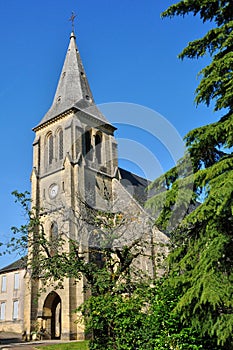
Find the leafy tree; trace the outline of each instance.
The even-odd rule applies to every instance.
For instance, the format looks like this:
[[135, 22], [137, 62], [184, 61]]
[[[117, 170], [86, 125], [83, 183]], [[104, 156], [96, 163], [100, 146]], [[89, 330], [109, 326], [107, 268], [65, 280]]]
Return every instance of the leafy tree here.
[[[23, 209], [26, 222], [19, 227], [12, 227], [13, 235], [8, 246], [8, 251], [17, 250], [23, 256], [28, 253], [28, 267], [34, 279], [39, 277], [45, 286], [50, 283], [61, 286], [63, 279], [67, 277], [78, 281], [84, 275], [87, 284], [86, 288], [90, 288], [94, 294], [100, 295], [108, 291], [119, 293], [119, 281], [123, 281], [127, 293], [133, 286], [134, 282], [144, 278], [145, 274], [138, 267], [135, 261], [140, 255], [151, 261], [150, 252], [150, 242], [145, 241], [143, 236], [137, 234], [135, 230], [138, 226], [138, 220], [143, 220], [132, 214], [125, 214], [108, 210], [99, 210], [91, 207], [84, 201], [79, 198], [79, 206], [76, 212], [59, 204], [59, 208], [51, 212], [50, 217], [51, 221], [59, 217], [63, 218], [64, 223], [70, 222], [77, 227], [77, 232], [85, 238], [78, 237], [72, 238], [65, 224], [53, 238], [45, 232], [45, 219], [48, 211], [43, 208], [31, 207], [30, 192], [20, 193], [14, 190], [15, 201], [19, 203]], [[150, 223], [145, 223], [145, 230], [150, 231]], [[127, 237], [128, 232], [131, 232], [131, 237]], [[149, 231], [143, 233], [151, 235]]]
[[173, 310], [178, 298], [177, 290], [174, 291], [172, 287], [166, 282], [166, 278], [162, 278], [157, 280], [153, 285], [148, 282], [138, 284], [130, 296], [126, 294], [118, 294], [112, 295], [110, 292], [100, 296], [92, 296], [82, 305], [81, 310], [85, 317], [86, 321], [87, 331], [91, 332], [95, 330], [92, 341], [90, 343], [90, 350], [101, 349], [111, 350], [115, 349], [120, 350], [149, 350], [154, 349], [158, 350], [171, 349], [187, 350], [188, 349], [197, 350], [202, 349], [217, 350], [212, 340], [208, 337], [204, 338], [196, 331], [191, 328], [190, 324], [185, 327], [183, 326], [178, 313], [174, 313]]
[[[171, 241], [174, 246], [169, 258], [170, 268], [170, 282], [174, 288], [181, 288], [181, 296], [174, 310], [181, 313], [184, 324], [191, 319], [193, 328], [198, 330], [201, 334], [216, 337], [218, 344], [226, 349], [232, 349], [233, 315], [233, 221], [232, 217], [233, 207], [233, 156], [232, 152], [233, 140], [233, 7], [231, 1], [209, 0], [186, 0], [177, 3], [169, 7], [161, 16], [166, 17], [183, 16], [189, 14], [199, 16], [202, 21], [212, 23], [212, 27], [204, 37], [190, 42], [179, 56], [182, 59], [187, 58], [199, 58], [209, 53], [212, 62], [200, 71], [201, 79], [196, 91], [196, 103], [205, 103], [208, 107], [212, 101], [216, 111], [222, 111], [222, 117], [216, 122], [190, 131], [186, 136], [187, 154], [176, 166], [154, 182], [150, 187], [158, 190], [147, 203], [147, 207], [157, 213], [161, 207], [161, 201], [164, 204], [156, 223], [165, 230], [175, 226], [171, 233]], [[192, 167], [186, 166], [187, 159], [191, 159]], [[186, 213], [184, 219], [179, 213]], [[200, 195], [204, 198], [199, 204]], [[180, 192], [183, 200], [180, 200]]]
[[105, 212], [88, 207], [86, 203], [80, 203], [81, 210], [70, 218], [82, 229], [83, 221], [95, 234], [95, 241], [88, 251], [81, 251], [78, 242], [69, 238], [70, 250], [66, 252], [63, 248], [68, 238], [65, 231], [59, 237], [55, 242], [47, 237], [44, 230], [43, 211], [36, 208], [31, 208], [31, 202], [29, 193], [19, 193], [13, 192], [17, 201], [21, 204], [27, 217], [27, 222], [19, 228], [13, 228], [14, 236], [9, 248], [22, 249], [22, 254], [29, 246], [29, 255], [28, 268], [33, 272], [32, 277], [35, 281], [39, 275], [45, 287], [53, 282], [55, 288], [62, 288], [64, 277], [72, 277], [75, 281], [84, 276], [86, 281], [86, 292], [91, 291], [90, 295], [79, 309], [83, 313], [87, 333], [92, 335], [89, 349], [114, 349], [141, 350], [174, 348], [198, 350], [202, 349], [203, 339], [189, 327], [183, 327], [179, 315], [172, 312], [175, 303], [177, 299], [177, 291], [173, 291], [171, 287], [163, 282], [167, 278], [155, 280], [144, 274], [135, 263], [138, 256], [145, 253], [145, 243], [139, 239], [134, 239], [130, 244], [120, 247], [111, 243], [122, 234], [122, 227], [129, 228], [128, 220], [120, 213]]
[[[59, 204], [58, 208], [51, 213], [51, 222], [59, 217], [76, 225], [78, 234], [83, 235], [88, 234], [89, 240], [70, 237], [70, 233], [66, 231], [67, 224], [63, 226], [54, 237], [49, 236], [45, 229], [45, 221], [47, 217], [47, 210], [31, 207], [31, 201], [29, 192], [21, 193], [14, 191], [15, 200], [23, 207], [27, 222], [19, 228], [13, 226], [14, 235], [9, 245], [9, 249], [21, 250], [23, 256], [28, 250], [28, 260], [27, 267], [32, 279], [35, 283], [40, 279], [44, 286], [39, 292], [46, 291], [46, 287], [62, 288], [64, 279], [68, 277], [75, 282], [84, 277], [85, 288], [83, 292], [91, 296], [84, 304], [82, 308], [83, 314], [93, 320], [100, 314], [98, 322], [89, 322], [88, 330], [93, 334], [92, 347], [100, 349], [100, 344], [107, 342], [119, 348], [118, 343], [130, 328], [130, 313], [132, 316], [136, 307], [131, 301], [131, 297], [137, 288], [143, 281], [148, 279], [148, 272], [142, 270], [137, 263], [139, 256], [147, 260], [149, 267], [152, 257], [148, 249], [151, 245], [150, 240], [145, 240], [145, 236], [138, 235], [138, 219], [142, 224], [142, 217], [138, 217], [133, 214], [102, 210], [97, 210], [91, 207], [85, 202], [79, 199], [79, 205], [76, 212], [68, 210]], [[125, 308], [117, 308], [126, 297], [130, 299]], [[132, 238], [127, 240], [127, 233], [133, 233]], [[133, 329], [136, 335], [138, 322]], [[145, 229], [150, 230], [150, 225], [145, 224]], [[123, 316], [116, 322], [110, 320]], [[129, 337], [126, 343], [131, 341]], [[85, 241], [88, 245], [83, 244]]]

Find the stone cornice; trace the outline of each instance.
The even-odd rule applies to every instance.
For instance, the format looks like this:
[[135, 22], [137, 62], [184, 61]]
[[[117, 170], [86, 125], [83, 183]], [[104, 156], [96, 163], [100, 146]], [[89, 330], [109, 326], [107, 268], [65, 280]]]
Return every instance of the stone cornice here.
[[117, 128], [110, 124], [106, 123], [105, 123], [94, 115], [90, 113], [84, 109], [85, 110], [79, 109], [76, 110], [84, 113], [86, 118], [90, 120], [95, 122], [96, 123], [96, 127], [100, 127], [102, 126], [106, 129], [112, 131], [112, 132], [116, 130]]
[[53, 124], [59, 120], [64, 118], [71, 114], [76, 112], [78, 110], [74, 107], [70, 108], [72, 109], [69, 109], [66, 111], [58, 115], [50, 120], [49, 120], [42, 124], [37, 126], [32, 129], [35, 133], [36, 132], [40, 130], [41, 130], [49, 125]]
[[55, 117], [49, 120], [42, 124], [37, 126], [32, 129], [35, 133], [36, 132], [43, 129], [48, 126], [53, 124], [59, 120], [63, 119], [64, 118], [73, 113], [78, 112], [82, 112], [85, 114], [85, 118], [95, 122], [96, 123], [96, 127], [102, 127], [112, 132], [114, 132], [116, 129], [117, 128], [100, 120], [96, 117], [87, 111], [81, 109], [75, 108], [77, 107], [73, 107], [69, 109], [60, 114], [59, 114]]

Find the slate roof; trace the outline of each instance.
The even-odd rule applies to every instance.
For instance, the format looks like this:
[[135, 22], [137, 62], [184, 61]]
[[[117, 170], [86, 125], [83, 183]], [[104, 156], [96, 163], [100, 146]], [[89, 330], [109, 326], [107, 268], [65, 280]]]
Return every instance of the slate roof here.
[[118, 168], [119, 172], [119, 180], [122, 185], [126, 188], [128, 192], [130, 192], [133, 197], [141, 204], [144, 204], [145, 202], [148, 198], [148, 194], [146, 190], [146, 189], [149, 185], [151, 181], [148, 180], [135, 174], [128, 171], [122, 168]]
[[34, 129], [46, 123], [61, 114], [75, 107], [78, 110], [83, 110], [95, 117], [99, 121], [103, 124], [111, 125], [105, 117], [98, 109], [95, 104], [94, 100], [86, 75], [79, 52], [76, 42], [76, 37], [73, 31], [70, 37], [70, 41], [63, 66], [62, 71], [58, 83], [57, 88], [52, 105], [40, 122]]
[[4, 266], [1, 270], [0, 268], [0, 274], [1, 274], [5, 273], [19, 270], [27, 268], [26, 267], [26, 257], [19, 259], [16, 261], [10, 264], [5, 267]]

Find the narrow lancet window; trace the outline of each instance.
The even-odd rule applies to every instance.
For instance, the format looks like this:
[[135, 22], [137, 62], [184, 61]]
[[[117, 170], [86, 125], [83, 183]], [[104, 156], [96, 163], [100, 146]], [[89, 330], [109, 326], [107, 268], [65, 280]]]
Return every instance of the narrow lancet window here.
[[62, 160], [63, 158], [63, 132], [61, 129], [58, 134], [58, 138], [59, 154], [59, 160]]
[[101, 137], [98, 133], [95, 138], [95, 149], [96, 159], [98, 164], [101, 164], [101, 140], [102, 142]]
[[58, 246], [58, 238], [59, 240], [58, 233], [58, 226], [56, 222], [53, 222], [50, 228], [50, 244], [51, 248], [50, 250], [50, 254], [53, 256], [57, 250]]
[[90, 160], [92, 159], [92, 152], [91, 139], [91, 135], [90, 131], [86, 131], [85, 134], [84, 140], [85, 144], [85, 152], [84, 152], [87, 159]]
[[51, 135], [49, 135], [48, 140], [48, 163], [51, 164], [52, 164], [53, 156], [53, 136]]

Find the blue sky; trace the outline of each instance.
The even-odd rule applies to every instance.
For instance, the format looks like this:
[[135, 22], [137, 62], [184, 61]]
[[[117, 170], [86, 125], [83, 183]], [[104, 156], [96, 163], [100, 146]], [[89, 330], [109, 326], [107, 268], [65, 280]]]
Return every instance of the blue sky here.
[[[0, 90], [1, 122], [0, 154], [1, 164], [0, 208], [0, 240], [6, 240], [10, 235], [10, 227], [23, 223], [23, 214], [14, 202], [11, 193], [15, 188], [19, 191], [30, 190], [30, 176], [32, 164], [32, 144], [34, 136], [32, 129], [42, 118], [51, 104], [69, 40], [72, 25], [68, 20], [73, 10], [77, 15], [75, 26], [77, 41], [88, 78], [96, 103], [122, 102], [138, 104], [158, 112], [168, 120], [182, 137], [191, 129], [215, 121], [216, 117], [211, 109], [204, 106], [196, 108], [194, 104], [194, 92], [198, 82], [197, 73], [208, 61], [208, 57], [198, 61], [179, 61], [176, 56], [188, 42], [203, 35], [208, 28], [208, 24], [204, 26], [198, 19], [191, 16], [184, 19], [180, 18], [162, 20], [159, 14], [174, 2], [167, 0], [126, 0], [122, 1], [110, 0], [42, 0], [38, 1], [20, 0], [1, 1], [0, 2], [0, 32], [1, 46], [0, 65], [1, 69]], [[135, 133], [132, 137], [130, 128], [122, 128], [117, 133], [116, 137], [131, 138], [136, 137], [141, 144], [155, 152], [156, 144], [147, 135]], [[10, 257], [0, 257], [0, 267], [12, 262], [16, 257], [13, 253]], [[165, 171], [172, 165], [164, 155], [160, 168]], [[158, 175], [155, 171], [154, 178]]]

